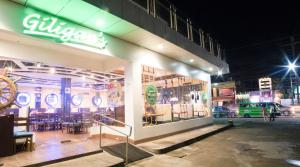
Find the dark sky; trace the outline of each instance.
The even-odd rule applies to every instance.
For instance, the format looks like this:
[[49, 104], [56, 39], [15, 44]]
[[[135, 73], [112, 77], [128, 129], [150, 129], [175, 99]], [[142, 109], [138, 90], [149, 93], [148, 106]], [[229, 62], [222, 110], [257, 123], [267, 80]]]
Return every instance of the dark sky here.
[[[212, 0], [208, 1], [196, 0], [170, 0], [181, 12], [193, 20], [193, 24], [197, 24], [204, 30], [208, 32], [218, 39], [226, 50], [226, 60], [229, 64], [231, 73], [226, 77], [231, 76], [235, 81], [240, 81], [250, 90], [257, 89], [257, 78], [265, 76], [281, 77], [282, 73], [275, 75], [270, 75], [283, 68], [278, 66], [285, 64], [284, 55], [291, 55], [290, 47], [283, 44], [289, 44], [289, 36], [294, 35], [297, 41], [300, 40], [300, 13], [299, 6], [296, 1], [288, 0], [275, 2], [277, 1], [228, 1]], [[298, 54], [300, 47], [297, 51]]]

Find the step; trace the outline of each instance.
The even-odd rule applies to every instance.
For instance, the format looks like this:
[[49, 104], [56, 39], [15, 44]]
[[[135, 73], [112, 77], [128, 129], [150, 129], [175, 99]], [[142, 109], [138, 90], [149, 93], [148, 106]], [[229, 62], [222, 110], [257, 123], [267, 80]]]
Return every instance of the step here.
[[82, 157], [65, 161], [60, 162], [44, 166], [47, 167], [101, 167], [120, 167], [124, 166], [124, 160], [118, 157], [112, 155], [104, 151], [104, 152], [87, 156]]
[[155, 140], [148, 142], [143, 143], [138, 145], [140, 147], [146, 150], [156, 154], [163, 154], [185, 146], [193, 143], [205, 138], [222, 131], [232, 127], [232, 124], [227, 124], [225, 125], [212, 125], [193, 130], [192, 130], [174, 135]]

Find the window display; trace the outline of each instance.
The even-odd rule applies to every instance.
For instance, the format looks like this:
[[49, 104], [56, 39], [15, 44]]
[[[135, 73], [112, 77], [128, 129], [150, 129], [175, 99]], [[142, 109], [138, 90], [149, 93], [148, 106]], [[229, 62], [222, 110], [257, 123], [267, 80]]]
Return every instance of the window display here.
[[[142, 66], [142, 82], [144, 95], [145, 107], [144, 112], [145, 110], [144, 119], [145, 125], [150, 125], [154, 123], [163, 123], [189, 119], [197, 117], [203, 117], [208, 116], [208, 104], [207, 95], [208, 91], [207, 82], [189, 77], [154, 68], [146, 66]], [[149, 120], [153, 120], [149, 122], [148, 117], [154, 117]]]

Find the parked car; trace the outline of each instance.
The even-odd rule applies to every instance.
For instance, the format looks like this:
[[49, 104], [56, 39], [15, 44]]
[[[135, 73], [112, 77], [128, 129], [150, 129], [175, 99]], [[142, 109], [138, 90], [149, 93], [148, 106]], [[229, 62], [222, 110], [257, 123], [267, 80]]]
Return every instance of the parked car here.
[[294, 108], [289, 106], [284, 106], [278, 103], [275, 103], [276, 107], [279, 108], [281, 115], [286, 116], [293, 115], [294, 113]]
[[229, 111], [231, 110], [226, 107], [222, 106], [217, 106], [213, 108], [213, 112], [212, 113], [214, 118], [221, 118], [234, 117], [236, 116], [235, 112]]

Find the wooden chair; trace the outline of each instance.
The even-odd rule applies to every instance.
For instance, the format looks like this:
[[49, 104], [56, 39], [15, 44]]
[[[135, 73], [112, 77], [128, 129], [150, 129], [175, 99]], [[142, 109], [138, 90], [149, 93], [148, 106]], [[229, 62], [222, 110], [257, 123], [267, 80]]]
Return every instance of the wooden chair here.
[[27, 146], [29, 142], [30, 147], [30, 151], [34, 150], [33, 149], [33, 133], [31, 132], [29, 132], [29, 119], [27, 118], [22, 118], [18, 117], [20, 118], [14, 118], [14, 127], [24, 127], [27, 129], [25, 130], [14, 130], [14, 143], [15, 147], [14, 148], [16, 153], [17, 139], [25, 139], [24, 145], [26, 145]]

